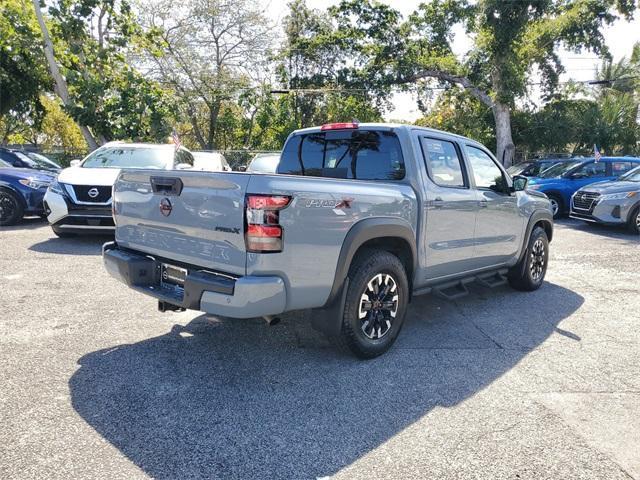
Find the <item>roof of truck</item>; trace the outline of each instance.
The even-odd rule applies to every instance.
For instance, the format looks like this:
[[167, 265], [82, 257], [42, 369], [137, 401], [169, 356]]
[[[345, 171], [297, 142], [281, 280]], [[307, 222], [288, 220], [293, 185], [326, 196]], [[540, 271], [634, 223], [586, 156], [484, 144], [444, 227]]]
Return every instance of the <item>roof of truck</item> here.
[[[474, 139], [453, 133], [436, 129], [410, 124], [379, 122], [380, 123], [372, 122], [366, 123], [358, 123], [358, 128], [361, 129], [370, 128], [368, 129], [377, 128], [402, 129], [407, 130], [419, 130], [454, 137], [480, 145], [483, 145], [481, 143]], [[315, 126], [296, 130], [291, 134], [311, 133], [321, 131], [321, 126]]]

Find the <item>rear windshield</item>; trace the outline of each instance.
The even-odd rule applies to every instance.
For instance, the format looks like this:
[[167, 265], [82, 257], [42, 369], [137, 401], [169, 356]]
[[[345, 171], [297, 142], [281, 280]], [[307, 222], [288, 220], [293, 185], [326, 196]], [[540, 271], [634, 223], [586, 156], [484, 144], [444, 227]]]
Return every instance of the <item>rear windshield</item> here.
[[292, 136], [285, 146], [276, 173], [285, 174], [369, 180], [399, 180], [405, 177], [405, 167], [399, 141], [394, 132], [359, 130], [338, 130]]

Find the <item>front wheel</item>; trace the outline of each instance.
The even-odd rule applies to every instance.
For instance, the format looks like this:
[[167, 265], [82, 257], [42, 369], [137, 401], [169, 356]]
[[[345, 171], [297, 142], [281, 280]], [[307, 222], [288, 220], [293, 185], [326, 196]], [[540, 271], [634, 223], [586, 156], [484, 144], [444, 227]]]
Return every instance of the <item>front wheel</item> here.
[[633, 209], [628, 218], [628, 227], [631, 232], [638, 234], [640, 234], [640, 205]]
[[0, 226], [8, 226], [16, 224], [23, 216], [24, 211], [21, 203], [14, 193], [6, 190], [0, 190]]
[[545, 231], [542, 227], [535, 227], [531, 235], [525, 252], [522, 258], [510, 271], [508, 275], [508, 279], [511, 286], [517, 290], [526, 291], [532, 291], [537, 289], [542, 285], [547, 270], [549, 250], [549, 244], [547, 235]]
[[349, 283], [346, 299], [341, 330], [341, 339], [355, 356], [365, 359], [374, 358], [386, 352], [396, 340], [403, 324], [409, 296], [409, 290], [406, 272], [403, 265], [397, 257], [388, 252], [380, 250], [367, 250], [359, 255], [349, 270]]
[[551, 203], [551, 207], [554, 219], [558, 218], [562, 215], [564, 203], [560, 196], [553, 194], [548, 194], [548, 197]]

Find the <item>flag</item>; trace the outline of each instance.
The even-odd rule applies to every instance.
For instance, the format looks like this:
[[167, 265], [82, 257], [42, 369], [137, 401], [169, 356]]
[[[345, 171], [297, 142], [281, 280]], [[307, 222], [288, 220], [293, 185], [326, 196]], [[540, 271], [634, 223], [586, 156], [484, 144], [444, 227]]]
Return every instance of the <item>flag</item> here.
[[180, 148], [181, 144], [181, 142], [178, 134], [176, 130], [174, 129], [172, 132], [172, 139], [175, 146], [176, 151], [177, 150]]
[[601, 155], [596, 145], [594, 143], [594, 152], [595, 162], [597, 162], [601, 159]]

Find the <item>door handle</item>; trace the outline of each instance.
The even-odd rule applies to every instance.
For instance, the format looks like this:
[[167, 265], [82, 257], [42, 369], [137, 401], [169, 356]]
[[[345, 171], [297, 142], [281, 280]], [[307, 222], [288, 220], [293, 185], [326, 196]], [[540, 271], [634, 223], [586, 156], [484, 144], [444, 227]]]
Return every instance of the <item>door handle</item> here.
[[432, 203], [435, 209], [436, 208], [442, 208], [444, 204], [444, 202], [441, 197], [436, 197], [433, 201]]
[[479, 206], [482, 208], [487, 208], [488, 206], [488, 201], [485, 199], [479, 201]]

